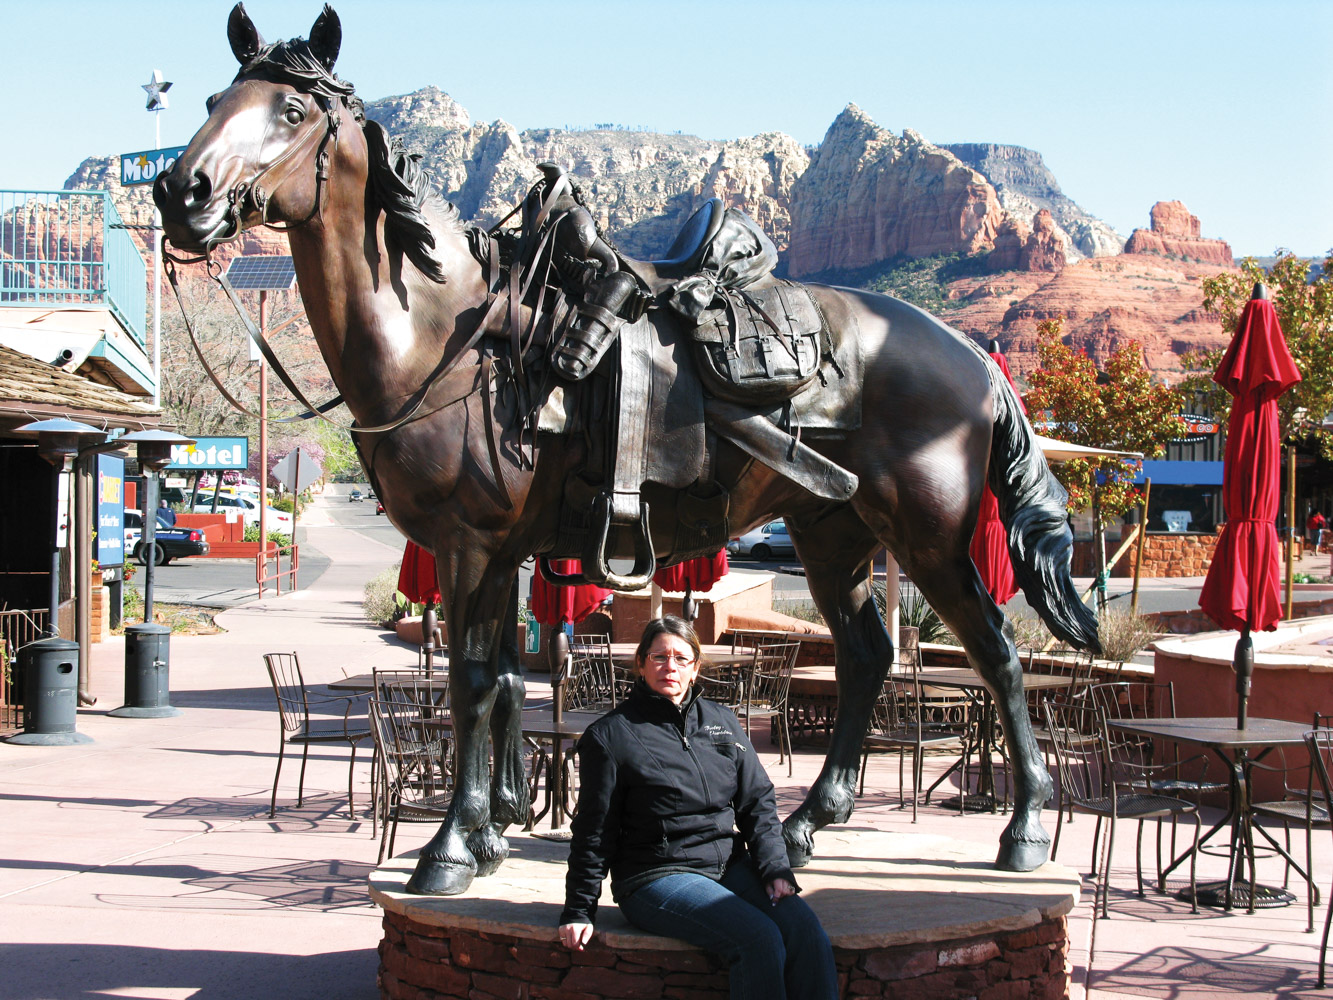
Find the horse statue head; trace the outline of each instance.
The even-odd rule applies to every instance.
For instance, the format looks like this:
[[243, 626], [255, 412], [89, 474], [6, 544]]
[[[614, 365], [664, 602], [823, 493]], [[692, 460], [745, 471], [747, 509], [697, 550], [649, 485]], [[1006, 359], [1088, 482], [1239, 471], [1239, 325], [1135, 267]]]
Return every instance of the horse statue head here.
[[170, 170], [158, 176], [153, 196], [162, 214], [166, 237], [177, 249], [206, 253], [255, 226], [281, 224], [293, 230], [346, 208], [345, 199], [362, 200], [368, 183], [385, 215], [391, 237], [424, 275], [443, 284], [445, 275], [424, 206], [433, 202], [440, 215], [456, 223], [458, 213], [434, 193], [416, 155], [411, 155], [378, 124], [367, 120], [353, 86], [332, 72], [341, 46], [341, 22], [327, 3], [311, 28], [310, 37], [266, 44], [240, 2], [230, 12], [226, 34], [241, 68], [228, 88], [208, 99], [208, 119]]

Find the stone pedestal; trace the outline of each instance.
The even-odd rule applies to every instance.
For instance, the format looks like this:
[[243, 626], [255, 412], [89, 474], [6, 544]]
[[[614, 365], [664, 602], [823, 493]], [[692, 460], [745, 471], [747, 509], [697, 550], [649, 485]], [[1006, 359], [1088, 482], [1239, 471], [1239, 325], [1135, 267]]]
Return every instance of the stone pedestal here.
[[[1059, 1000], [1068, 994], [1066, 917], [1078, 900], [1080, 880], [1069, 868], [1049, 863], [1031, 874], [993, 870], [994, 845], [966, 843], [935, 835], [836, 831], [820, 833], [816, 861], [797, 873], [807, 902], [816, 910], [834, 945], [843, 996], [865, 997]], [[604, 888], [595, 938], [583, 953], [568, 952], [557, 941], [556, 924], [562, 903], [567, 846], [519, 834], [511, 838], [511, 858], [496, 875], [475, 881], [467, 894], [453, 897], [412, 897], [401, 892], [415, 861], [397, 857], [369, 877], [370, 896], [385, 910], [379, 981], [381, 997], [398, 1000], [421, 997], [629, 998], [703, 1000], [728, 997], [727, 972], [716, 957], [680, 941], [645, 933], [628, 925]]]

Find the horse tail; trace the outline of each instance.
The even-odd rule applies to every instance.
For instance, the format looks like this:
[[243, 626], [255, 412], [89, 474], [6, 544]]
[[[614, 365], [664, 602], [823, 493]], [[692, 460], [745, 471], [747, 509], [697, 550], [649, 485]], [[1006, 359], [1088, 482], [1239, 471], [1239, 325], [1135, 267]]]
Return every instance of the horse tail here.
[[989, 477], [990, 486], [997, 498], [1000, 516], [1007, 529], [1009, 550], [1015, 576], [1029, 603], [1056, 636], [1078, 648], [1100, 652], [1097, 618], [1079, 597], [1070, 572], [1073, 537], [1067, 518], [1067, 492], [1051, 473], [1015, 391], [996, 364], [987, 358], [995, 410]]

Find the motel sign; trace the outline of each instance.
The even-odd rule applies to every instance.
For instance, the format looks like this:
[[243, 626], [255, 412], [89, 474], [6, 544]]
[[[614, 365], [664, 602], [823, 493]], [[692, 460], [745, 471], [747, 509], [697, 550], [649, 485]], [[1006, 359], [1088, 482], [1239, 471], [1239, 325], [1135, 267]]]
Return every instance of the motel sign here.
[[163, 149], [134, 152], [121, 155], [121, 186], [152, 183], [163, 172], [170, 169], [185, 150], [185, 145]]

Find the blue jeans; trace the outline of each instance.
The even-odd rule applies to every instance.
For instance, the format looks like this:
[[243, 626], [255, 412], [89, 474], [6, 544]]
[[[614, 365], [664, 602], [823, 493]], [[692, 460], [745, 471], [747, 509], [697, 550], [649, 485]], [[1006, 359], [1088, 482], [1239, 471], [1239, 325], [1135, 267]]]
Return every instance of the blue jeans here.
[[679, 938], [719, 955], [729, 964], [731, 1000], [838, 1000], [837, 973], [829, 940], [812, 909], [797, 896], [785, 897], [772, 906], [750, 858], [731, 865], [720, 883], [700, 874], [674, 873], [646, 884], [618, 903], [629, 922], [652, 933]]

